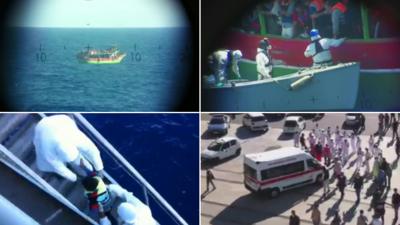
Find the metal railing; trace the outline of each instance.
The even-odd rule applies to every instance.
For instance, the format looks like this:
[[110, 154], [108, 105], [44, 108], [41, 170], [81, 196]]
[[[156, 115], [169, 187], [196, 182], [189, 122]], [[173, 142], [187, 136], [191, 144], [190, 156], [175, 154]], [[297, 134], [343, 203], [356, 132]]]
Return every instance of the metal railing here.
[[143, 190], [143, 192], [146, 204], [150, 207], [149, 202], [149, 195], [153, 199], [170, 218], [177, 224], [184, 225], [189, 225], [175, 210], [147, 181], [109, 142], [80, 114], [74, 114], [74, 118], [76, 122], [80, 129], [94, 141], [101, 151], [103, 151], [113, 158], [124, 171], [134, 180], [140, 185]]

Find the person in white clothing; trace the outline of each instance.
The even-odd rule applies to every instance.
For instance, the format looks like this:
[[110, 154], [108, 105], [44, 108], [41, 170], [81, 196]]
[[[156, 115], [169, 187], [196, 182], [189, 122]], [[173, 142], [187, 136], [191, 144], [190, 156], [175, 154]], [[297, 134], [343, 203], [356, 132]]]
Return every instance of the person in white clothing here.
[[356, 141], [356, 149], [362, 148], [361, 147], [361, 140], [360, 136], [357, 136]]
[[382, 225], [383, 224], [382, 221], [378, 215], [374, 215], [372, 220], [370, 224], [371, 225]]
[[370, 135], [369, 142], [368, 140], [369, 145], [369, 149], [373, 152], [371, 153], [375, 155], [373, 147], [374, 145], [374, 139], [373, 135]]
[[372, 157], [372, 155], [367, 147], [366, 149], [365, 147], [365, 159], [364, 163], [366, 167], [364, 175], [364, 177], [369, 177], [370, 175], [370, 164], [369, 162]]
[[344, 166], [347, 163], [349, 155], [349, 146], [350, 148], [348, 140], [344, 138], [344, 140], [342, 146], [342, 161]]
[[296, 132], [293, 137], [294, 143], [294, 147], [299, 147], [300, 139], [300, 132]]
[[[98, 218], [100, 225], [122, 224], [149, 225], [157, 225], [157, 223], [152, 216], [150, 208], [131, 193], [117, 184], [110, 184], [106, 185], [100, 177], [88, 177], [84, 179], [82, 183], [85, 189], [85, 194], [88, 198], [90, 208], [92, 213], [98, 213]], [[112, 213], [117, 208], [117, 217]]]
[[344, 42], [345, 38], [337, 39], [321, 38], [317, 29], [313, 29], [310, 31], [311, 41], [312, 41], [307, 47], [304, 53], [305, 57], [312, 57], [314, 66], [327, 65], [332, 65], [333, 63], [331, 54], [329, 49], [332, 47], [338, 47]]
[[[111, 195], [115, 195], [124, 200], [117, 208], [117, 212], [118, 216], [117, 220], [119, 225], [159, 225], [152, 216], [150, 208], [145, 204], [138, 199], [130, 192], [129, 192], [118, 185], [114, 184], [107, 185]], [[103, 217], [100, 221], [105, 221], [107, 217]], [[106, 223], [104, 224], [100, 223], [100, 225], [109, 225]]]
[[[101, 175], [101, 172], [104, 168], [100, 155], [100, 153], [95, 144], [78, 128], [73, 119], [72, 119], [66, 115], [55, 115], [53, 116], [45, 117], [36, 125], [34, 133], [33, 143], [35, 147], [37, 168], [42, 171], [55, 173], [73, 182], [77, 181], [77, 175], [84, 177], [93, 172]], [[72, 169], [72, 170], [67, 167], [68, 164]]]
[[264, 39], [260, 41], [259, 46], [257, 49], [256, 61], [257, 65], [258, 80], [267, 79], [267, 78], [271, 78], [272, 66], [272, 59], [270, 51], [272, 47], [267, 38], [264, 38]]
[[210, 55], [208, 59], [210, 66], [214, 74], [216, 83], [223, 83], [227, 82], [228, 79], [230, 79], [228, 76], [231, 70], [235, 77], [233, 78], [239, 79], [241, 78], [240, 74], [239, 67], [238, 65], [242, 57], [242, 52], [239, 50], [219, 50]]
[[363, 162], [363, 158], [364, 154], [362, 150], [362, 148], [359, 148], [357, 152], [356, 165], [356, 170], [359, 171], [360, 171], [360, 169], [362, 166]]
[[351, 153], [356, 152], [357, 152], [356, 145], [356, 137], [354, 133], [352, 133], [351, 136], [350, 141], [351, 145], [351, 149], [352, 149]]
[[315, 135], [316, 139], [319, 139], [321, 134], [321, 128], [320, 130], [319, 125], [317, 122], [315, 125], [315, 129], [314, 127], [313, 131]]

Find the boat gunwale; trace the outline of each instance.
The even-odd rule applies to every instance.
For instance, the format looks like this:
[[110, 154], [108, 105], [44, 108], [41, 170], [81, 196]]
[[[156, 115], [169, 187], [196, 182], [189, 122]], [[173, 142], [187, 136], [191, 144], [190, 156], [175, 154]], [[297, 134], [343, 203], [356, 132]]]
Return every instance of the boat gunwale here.
[[[219, 87], [215, 86], [205, 86], [201, 89], [215, 89], [243, 87], [249, 86], [260, 85], [268, 83], [277, 82], [277, 81], [286, 80], [294, 78], [301, 78], [308, 75], [312, 74], [313, 75], [316, 73], [328, 71], [339, 68], [349, 67], [354, 65], [358, 65], [359, 67], [359, 62], [348, 62], [346, 63], [340, 63], [335, 65], [318, 67], [308, 70], [297, 71], [286, 75], [282, 75], [275, 78], [271, 78], [260, 80], [235, 82], [235, 80], [228, 80], [227, 84], [223, 86]], [[287, 68], [291, 66], [287, 66], [280, 65], [282, 66], [275, 66], [278, 67], [285, 67]], [[308, 68], [306, 67], [297, 67], [300, 68]], [[291, 68], [294, 69], [294, 67]], [[253, 62], [255, 61], [250, 61]]]

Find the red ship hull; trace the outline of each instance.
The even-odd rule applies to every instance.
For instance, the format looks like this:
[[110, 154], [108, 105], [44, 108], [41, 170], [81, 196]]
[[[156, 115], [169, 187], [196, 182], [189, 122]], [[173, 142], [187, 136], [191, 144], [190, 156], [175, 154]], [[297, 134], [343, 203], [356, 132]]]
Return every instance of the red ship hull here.
[[[331, 51], [335, 62], [346, 62], [355, 61], [360, 62], [361, 69], [391, 69], [400, 68], [400, 58], [399, 54], [400, 50], [400, 38], [392, 38], [394, 39], [347, 40], [340, 46], [336, 48], [332, 48]], [[312, 59], [304, 57], [304, 51], [310, 42], [308, 39], [286, 39], [278, 37], [268, 37], [272, 46], [272, 57], [276, 60], [281, 60], [283, 64], [295, 66], [312, 66]], [[265, 36], [250, 34], [236, 31], [230, 33], [229, 37], [226, 42], [225, 48], [230, 49], [238, 49], [242, 51], [243, 57], [251, 60], [255, 60], [257, 46], [259, 42]]]

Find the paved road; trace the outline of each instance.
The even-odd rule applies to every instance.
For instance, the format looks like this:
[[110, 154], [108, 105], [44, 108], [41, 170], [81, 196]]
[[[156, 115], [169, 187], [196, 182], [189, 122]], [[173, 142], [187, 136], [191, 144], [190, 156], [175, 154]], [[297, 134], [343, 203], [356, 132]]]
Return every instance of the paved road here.
[[[322, 214], [323, 224], [330, 224], [335, 209], [339, 209], [344, 216], [346, 225], [355, 225], [359, 210], [363, 208], [370, 219], [373, 212], [368, 210], [371, 199], [367, 194], [371, 192], [371, 180], [366, 183], [362, 192], [363, 198], [359, 205], [355, 204], [356, 196], [352, 185], [347, 185], [345, 199], [339, 202], [339, 193], [330, 195], [328, 199], [322, 199], [322, 190], [319, 186], [311, 185], [284, 192], [277, 199], [271, 199], [254, 195], [244, 188], [243, 181], [243, 154], [266, 151], [284, 146], [293, 146], [293, 141], [290, 137], [282, 136], [282, 121], [272, 122], [270, 130], [265, 133], [253, 133], [242, 127], [240, 118], [236, 118], [233, 122], [227, 136], [237, 136], [242, 144], [242, 155], [237, 157], [226, 160], [214, 166], [212, 170], [216, 178], [215, 183], [218, 189], [204, 195], [201, 206], [201, 212], [202, 224], [229, 225], [243, 224], [272, 225], [286, 225], [292, 209], [296, 210], [302, 220], [302, 224], [312, 224], [310, 220], [310, 206], [316, 202], [320, 202], [320, 209]], [[393, 146], [387, 147], [387, 143], [391, 141], [391, 134], [386, 136], [380, 146], [383, 150], [384, 155], [394, 167], [392, 181], [400, 189], [400, 170], [397, 166], [398, 162], [396, 159]], [[376, 124], [377, 114], [366, 114], [366, 130], [361, 135], [363, 148], [367, 145], [369, 134], [377, 130]], [[335, 113], [326, 115], [318, 123], [321, 128], [333, 127], [344, 122], [344, 114]], [[203, 114], [201, 125], [202, 136], [201, 145], [204, 149], [214, 138], [205, 134], [207, 127], [208, 115]], [[390, 203], [393, 189], [389, 189], [387, 194], [386, 219], [386, 224], [392, 224], [394, 213]], [[202, 165], [202, 180], [201, 184], [202, 194], [205, 190], [205, 173], [204, 168], [210, 165]], [[355, 168], [346, 166], [345, 175], [350, 178], [354, 172]], [[307, 129], [314, 127], [312, 121], [308, 121]], [[336, 181], [331, 181], [331, 189], [335, 188]], [[348, 162], [355, 160], [354, 155]]]
[[[309, 130], [315, 127], [315, 123], [318, 123], [321, 128], [326, 128], [330, 126], [333, 131], [336, 126], [342, 127], [345, 120], [345, 113], [325, 113], [320, 119], [316, 120], [311, 117], [306, 117], [306, 129]], [[361, 134], [365, 135], [369, 135], [375, 133], [378, 129], [378, 113], [363, 113], [366, 118], [366, 128]], [[271, 128], [282, 128], [284, 123], [284, 117], [273, 116], [273, 119], [269, 120]], [[232, 120], [232, 124], [242, 124], [242, 118], [244, 114], [236, 114], [234, 119]], [[202, 114], [201, 119], [203, 121], [209, 121], [211, 116], [208, 114]], [[391, 135], [391, 133], [389, 132], [386, 134]], [[396, 118], [398, 118], [397, 116], [396, 114]]]

